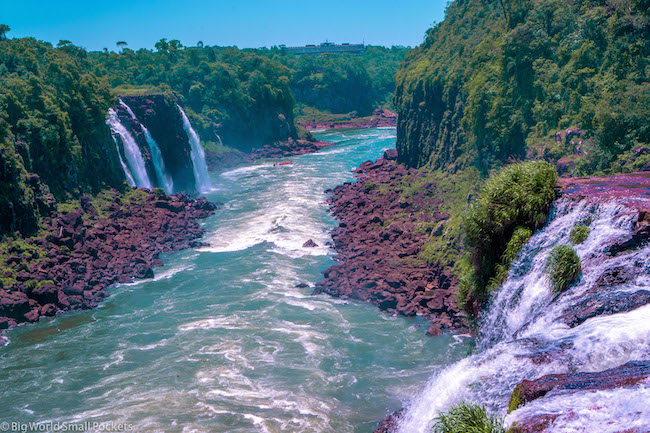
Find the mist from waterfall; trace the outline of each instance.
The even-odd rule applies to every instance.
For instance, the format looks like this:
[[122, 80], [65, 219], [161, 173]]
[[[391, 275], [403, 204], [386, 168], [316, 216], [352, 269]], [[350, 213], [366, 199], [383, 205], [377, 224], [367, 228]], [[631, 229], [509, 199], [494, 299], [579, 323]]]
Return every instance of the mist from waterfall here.
[[138, 120], [135, 114], [129, 106], [120, 99], [119, 102], [121, 106], [125, 108], [135, 123], [139, 124], [147, 142], [151, 154], [152, 160], [158, 181], [167, 194], [173, 194], [173, 181], [166, 169], [162, 154], [158, 145], [142, 122]]
[[[133, 182], [136, 186], [151, 189], [152, 185], [147, 173], [145, 162], [139, 147], [133, 137], [119, 119], [116, 111], [111, 108], [108, 112], [108, 117], [106, 121], [113, 133], [119, 135], [121, 139], [126, 159], [126, 164], [122, 161], [122, 166], [128, 181]], [[118, 147], [118, 155], [121, 157]]]
[[196, 185], [196, 189], [200, 192], [206, 192], [211, 190], [211, 185], [209, 177], [207, 165], [205, 159], [205, 154], [200, 142], [200, 138], [193, 128], [184, 110], [178, 105], [177, 106], [183, 118], [183, 124], [191, 146], [191, 157], [193, 165], [193, 169]]

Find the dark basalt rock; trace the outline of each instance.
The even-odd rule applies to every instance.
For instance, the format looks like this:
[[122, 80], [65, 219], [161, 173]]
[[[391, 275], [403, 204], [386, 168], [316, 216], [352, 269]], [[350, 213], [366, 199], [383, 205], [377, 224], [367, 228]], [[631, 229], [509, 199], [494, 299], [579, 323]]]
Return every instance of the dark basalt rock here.
[[354, 183], [347, 183], [330, 190], [331, 196], [328, 200], [331, 212], [340, 222], [338, 227], [331, 232], [337, 253], [335, 259], [339, 262], [322, 273], [324, 278], [316, 284], [314, 294], [325, 293], [333, 296], [356, 299], [371, 303], [388, 312], [410, 316], [419, 315], [431, 320], [430, 335], [436, 335], [446, 330], [468, 331], [463, 314], [459, 311], [455, 297], [456, 279], [447, 268], [428, 265], [418, 257], [428, 237], [427, 233], [414, 229], [418, 223], [440, 223], [450, 216], [445, 213], [435, 211], [442, 203], [435, 193], [435, 185], [431, 185], [431, 192], [418, 194], [408, 203], [404, 202], [397, 191], [404, 176], [417, 174], [416, 170], [408, 169], [392, 160], [380, 159], [374, 162], [368, 161], [360, 165], [355, 173], [359, 180]]
[[[176, 100], [170, 95], [159, 95], [131, 96], [122, 96], [121, 98], [131, 109], [135, 114], [138, 120], [146, 127], [157, 142], [168, 172], [173, 179], [175, 191], [181, 191], [192, 192], [196, 191], [191, 155], [191, 147], [184, 129], [182, 117], [178, 109]], [[156, 179], [156, 175], [153, 165], [148, 145], [140, 127], [132, 119], [126, 110], [121, 105], [115, 105], [115, 109], [122, 123], [129, 129], [137, 143], [147, 164], [147, 170], [150, 179]]]
[[81, 197], [79, 209], [65, 214], [56, 214], [43, 222], [46, 235], [38, 238], [27, 238], [25, 242], [38, 246], [45, 256], [37, 260], [25, 253], [12, 255], [5, 259], [4, 265], [16, 268], [15, 283], [0, 289], [0, 329], [11, 328], [21, 323], [38, 321], [40, 317], [48, 317], [63, 311], [94, 308], [109, 295], [105, 289], [116, 283], [127, 283], [136, 278], [154, 278], [153, 267], [162, 265], [159, 254], [202, 245], [197, 240], [204, 232], [196, 220], [207, 217], [214, 212], [216, 205], [203, 198], [195, 199], [185, 195], [165, 196], [141, 189], [145, 195], [141, 200], [126, 202], [121, 201], [119, 192], [113, 191], [113, 199], [104, 206], [101, 212], [92, 205], [89, 199]]
[[268, 144], [260, 148], [252, 150], [251, 153], [245, 156], [246, 161], [252, 162], [259, 159], [274, 158], [281, 158], [312, 153], [314, 153], [325, 148], [333, 146], [334, 144], [321, 141], [295, 140], [292, 137], [287, 140], [282, 142], [277, 142], [273, 144]]
[[312, 239], [307, 240], [302, 246], [304, 248], [311, 248], [318, 247], [318, 243], [317, 245]]
[[600, 372], [589, 373], [557, 374], [547, 375], [534, 380], [524, 380], [514, 389], [510, 402], [510, 411], [535, 400], [542, 398], [550, 394], [566, 393], [589, 390], [601, 390], [625, 387], [631, 387], [650, 377], [650, 361], [631, 361], [621, 366]]
[[397, 433], [398, 423], [405, 410], [406, 409], [402, 409], [391, 414], [385, 419], [381, 423], [373, 433]]
[[331, 129], [354, 128], [396, 127], [397, 123], [397, 114], [394, 112], [385, 108], [379, 108], [374, 110], [371, 116], [359, 118], [355, 117], [333, 121], [305, 121], [297, 122], [306, 129]]

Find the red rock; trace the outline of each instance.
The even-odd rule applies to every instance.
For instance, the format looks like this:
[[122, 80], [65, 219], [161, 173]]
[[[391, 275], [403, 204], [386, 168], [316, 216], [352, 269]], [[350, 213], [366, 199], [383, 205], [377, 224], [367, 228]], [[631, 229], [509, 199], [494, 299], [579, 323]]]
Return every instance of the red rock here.
[[57, 310], [56, 306], [52, 303], [48, 303], [50, 304], [45, 304], [41, 309], [41, 315], [49, 317], [49, 316], [53, 316], [56, 314]]
[[543, 397], [550, 392], [556, 393], [560, 392], [566, 393], [589, 390], [600, 390], [634, 386], [650, 377], [650, 361], [631, 361], [621, 366], [600, 372], [588, 373], [558, 374], [547, 375], [534, 380], [524, 380], [516, 387], [512, 398], [517, 400], [522, 405]]
[[29, 299], [25, 293], [17, 291], [0, 290], [0, 317], [6, 317], [20, 321], [24, 315], [30, 310]]

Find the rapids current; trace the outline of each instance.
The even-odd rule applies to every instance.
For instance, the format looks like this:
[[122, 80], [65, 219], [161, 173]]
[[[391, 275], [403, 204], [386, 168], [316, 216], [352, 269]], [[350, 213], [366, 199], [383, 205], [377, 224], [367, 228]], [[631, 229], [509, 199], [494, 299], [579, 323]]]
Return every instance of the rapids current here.
[[[0, 422], [124, 423], [141, 432], [370, 432], [389, 410], [399, 410], [426, 379], [436, 371], [468, 354], [470, 342], [448, 336], [425, 339], [426, 324], [416, 319], [389, 316], [366, 304], [310, 295], [320, 273], [333, 263], [328, 232], [336, 223], [326, 211], [324, 190], [352, 179], [350, 170], [365, 160], [377, 158], [395, 143], [395, 129], [375, 129], [320, 133], [319, 138], [340, 143], [322, 152], [293, 158], [293, 165], [274, 167], [271, 161], [219, 173], [211, 173], [209, 199], [226, 204], [204, 223], [208, 247], [164, 256], [165, 267], [155, 269], [155, 278], [112, 288], [110, 297], [96, 310], [66, 314], [9, 332], [10, 345], [0, 348]], [[313, 239], [320, 247], [302, 248], [306, 240]]]

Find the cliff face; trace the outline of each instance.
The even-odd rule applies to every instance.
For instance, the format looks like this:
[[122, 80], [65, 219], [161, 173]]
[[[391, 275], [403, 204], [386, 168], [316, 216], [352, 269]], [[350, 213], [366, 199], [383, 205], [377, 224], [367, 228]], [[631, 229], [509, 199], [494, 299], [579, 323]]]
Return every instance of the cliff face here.
[[108, 129], [105, 123], [106, 112], [112, 100], [106, 84], [87, 72], [83, 52], [71, 45], [55, 50], [51, 45], [29, 38], [0, 40], [0, 235], [17, 230], [26, 235], [36, 230], [39, 216], [48, 216], [48, 205], [42, 205], [52, 200], [48, 190], [58, 199], [68, 199], [84, 193], [94, 193], [106, 187], [120, 187], [125, 179]]
[[[555, 0], [493, 1], [455, 0], [447, 9], [445, 20], [427, 32], [425, 43], [408, 54], [396, 76], [397, 86], [394, 101], [399, 115], [397, 144], [401, 162], [417, 167], [429, 164], [434, 168], [458, 168], [474, 165], [485, 171], [512, 158], [538, 157], [556, 163], [560, 160], [575, 174], [587, 174], [596, 170], [639, 170], [623, 156], [639, 147], [642, 154], [650, 142], [650, 131], [647, 126], [650, 79], [646, 66], [650, 60], [650, 23], [646, 1], [565, 2]], [[562, 132], [571, 131], [580, 131], [574, 139], [558, 139]]]
[[259, 149], [265, 145], [288, 140], [289, 138], [297, 139], [296, 128], [293, 121], [293, 113], [290, 111], [279, 110], [272, 107], [257, 107], [256, 109], [238, 113], [231, 117], [230, 120], [224, 122], [222, 127], [215, 130], [221, 137], [226, 145], [245, 152], [249, 152], [254, 149]]

